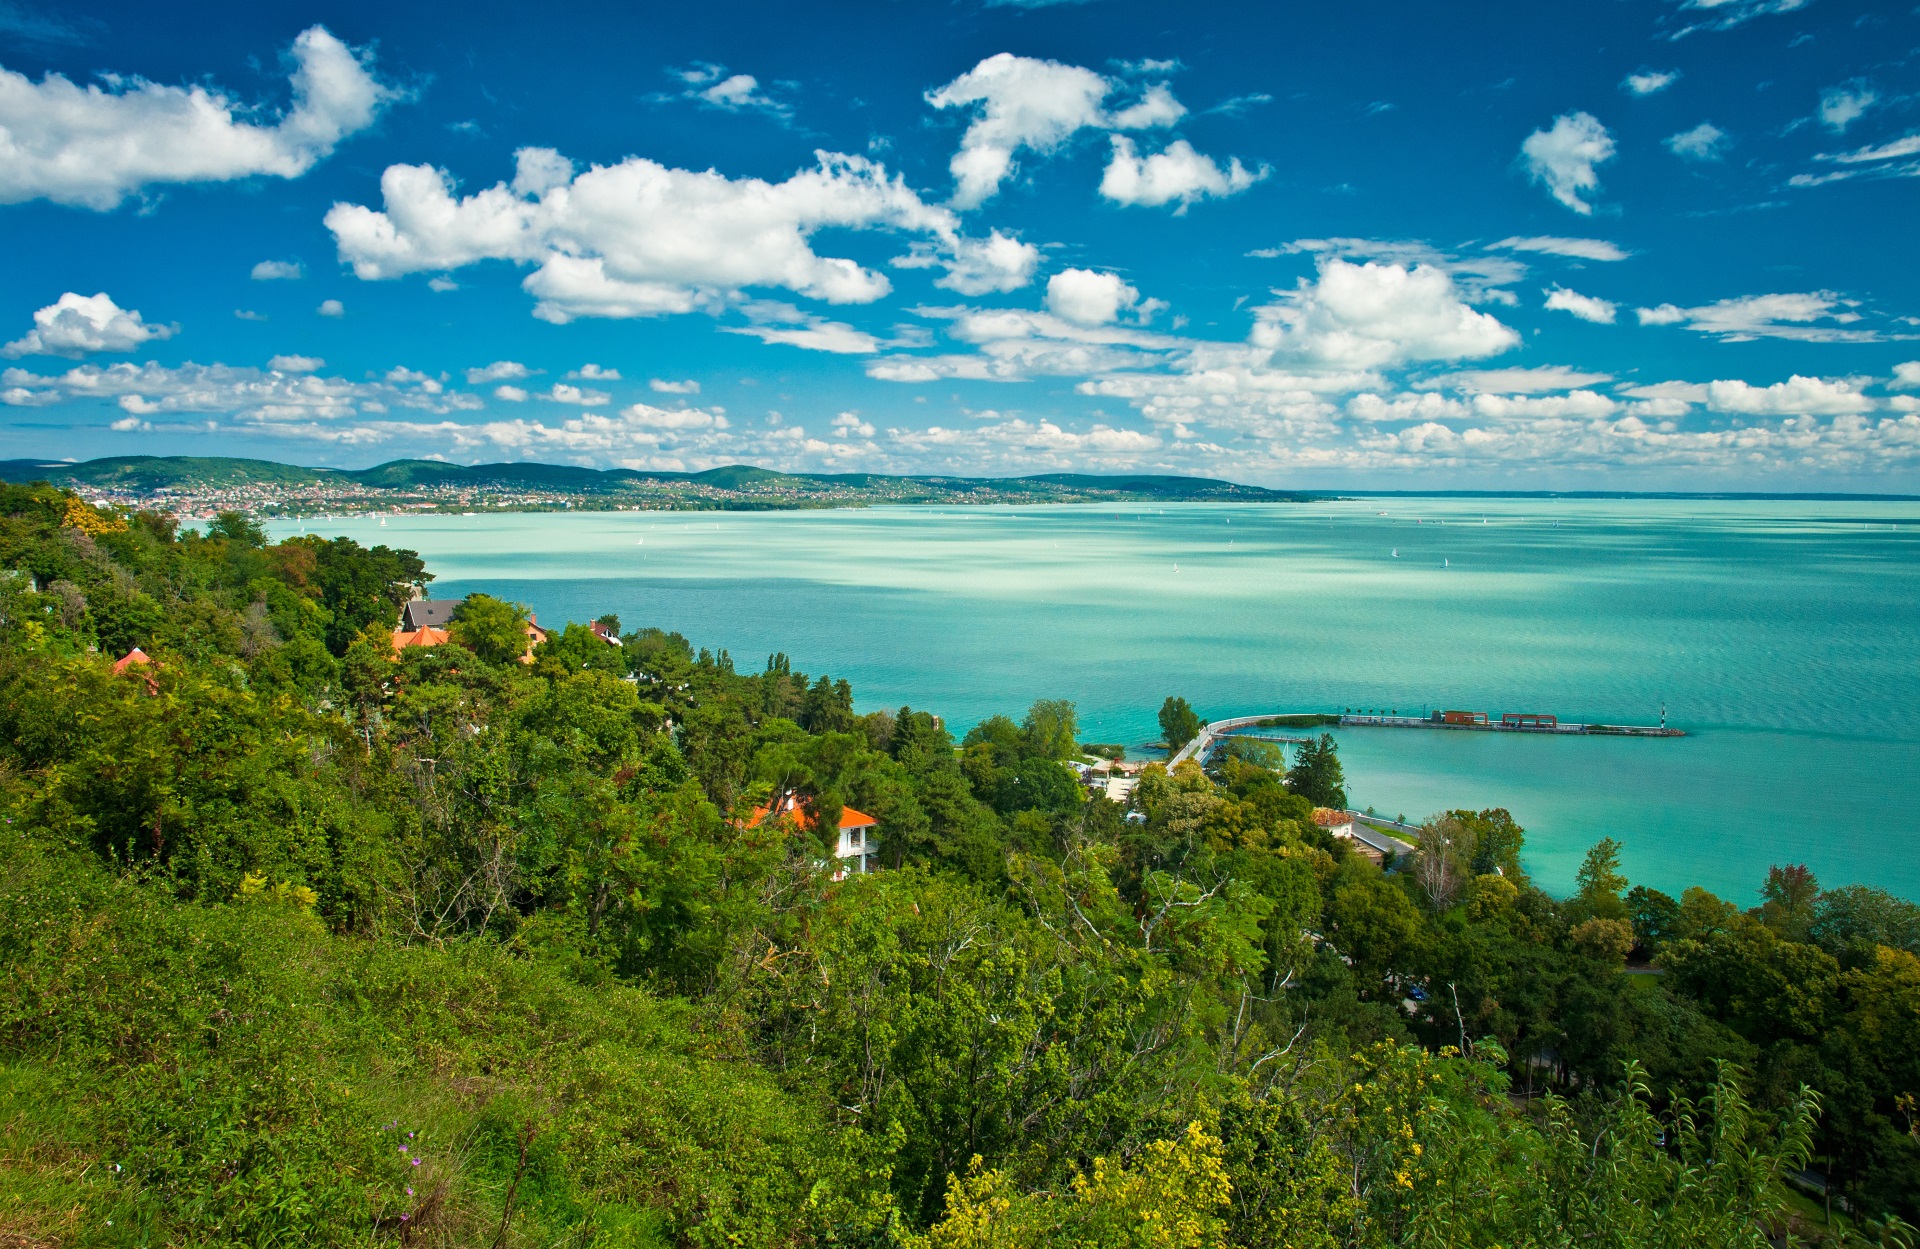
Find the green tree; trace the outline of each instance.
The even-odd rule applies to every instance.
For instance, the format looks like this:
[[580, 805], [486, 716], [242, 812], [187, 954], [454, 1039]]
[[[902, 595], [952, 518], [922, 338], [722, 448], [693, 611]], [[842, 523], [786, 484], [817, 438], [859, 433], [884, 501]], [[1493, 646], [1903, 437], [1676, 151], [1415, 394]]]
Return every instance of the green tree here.
[[1626, 905], [1620, 896], [1630, 883], [1618, 870], [1621, 844], [1609, 836], [1590, 848], [1576, 874], [1577, 891], [1575, 900], [1584, 916], [1611, 919], [1627, 919]]
[[1348, 799], [1344, 786], [1344, 772], [1337, 753], [1337, 745], [1331, 734], [1323, 733], [1318, 739], [1304, 743], [1297, 750], [1294, 766], [1287, 772], [1286, 783], [1292, 791], [1307, 799], [1316, 806], [1345, 809]]
[[1069, 700], [1045, 699], [1033, 702], [1021, 727], [1024, 750], [1029, 756], [1041, 759], [1066, 761], [1079, 755], [1076, 706]]
[[1165, 744], [1172, 751], [1178, 751], [1197, 736], [1203, 726], [1201, 719], [1185, 698], [1169, 696], [1164, 702], [1157, 716]]
[[530, 641], [527, 631], [528, 609], [521, 604], [505, 601], [480, 592], [466, 596], [455, 610], [450, 630], [450, 640], [470, 650], [483, 661], [494, 664], [515, 662], [528, 652]]

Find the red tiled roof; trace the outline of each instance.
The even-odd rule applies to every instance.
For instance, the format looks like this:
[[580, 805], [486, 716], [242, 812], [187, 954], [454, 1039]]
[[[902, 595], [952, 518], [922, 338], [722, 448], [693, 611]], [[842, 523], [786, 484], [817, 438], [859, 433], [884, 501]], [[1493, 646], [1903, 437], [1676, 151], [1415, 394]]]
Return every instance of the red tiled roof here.
[[[815, 823], [810, 804], [803, 804], [791, 795], [779, 803], [779, 814], [789, 816], [802, 830], [811, 830]], [[878, 820], [849, 806], [842, 806], [839, 827], [843, 831], [877, 826]], [[770, 807], [762, 806], [754, 809], [745, 823], [747, 827], [757, 827], [772, 815]]]
[[1343, 810], [1320, 807], [1313, 810], [1311, 818], [1316, 826], [1329, 828], [1349, 825], [1353, 823], [1353, 818]]

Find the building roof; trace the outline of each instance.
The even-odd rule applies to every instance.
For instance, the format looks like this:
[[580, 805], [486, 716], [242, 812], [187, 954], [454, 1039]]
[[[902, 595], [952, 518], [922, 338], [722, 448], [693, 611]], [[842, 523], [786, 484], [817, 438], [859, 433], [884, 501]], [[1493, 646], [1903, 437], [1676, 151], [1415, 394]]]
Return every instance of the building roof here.
[[409, 647], [432, 647], [446, 643], [449, 639], [449, 631], [443, 628], [422, 627], [416, 630], [397, 629], [392, 636], [393, 648], [397, 652]]
[[452, 621], [453, 615], [461, 600], [455, 599], [439, 600], [418, 599], [408, 602], [403, 608], [400, 629], [411, 633], [424, 629], [445, 630]]
[[1317, 826], [1325, 828], [1336, 828], [1353, 824], [1353, 817], [1344, 810], [1316, 807], [1311, 814], [1312, 822]]
[[[756, 807], [746, 822], [746, 827], [757, 827], [773, 814], [789, 816], [802, 830], [813, 830], [815, 823], [810, 803], [804, 803], [795, 796], [790, 794], [779, 801], [777, 812], [766, 806]], [[847, 831], [877, 826], [878, 820], [849, 806], [842, 806], [839, 824], [840, 831]]]
[[112, 670], [115, 675], [122, 675], [130, 666], [147, 665], [152, 662], [149, 656], [142, 650], [136, 646], [120, 659], [115, 662]]

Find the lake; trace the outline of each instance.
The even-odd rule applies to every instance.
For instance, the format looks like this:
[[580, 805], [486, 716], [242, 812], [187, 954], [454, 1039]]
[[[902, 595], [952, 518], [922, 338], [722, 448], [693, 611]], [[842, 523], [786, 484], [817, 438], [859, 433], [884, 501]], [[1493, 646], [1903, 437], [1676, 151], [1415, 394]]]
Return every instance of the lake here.
[[1613, 835], [1630, 878], [1673, 892], [1696, 882], [1749, 906], [1770, 863], [1807, 863], [1825, 884], [1870, 883], [1920, 899], [1920, 853], [1913, 847], [1920, 779], [1920, 504], [1900, 502], [1472, 499], [1419, 498], [1280, 505], [901, 507], [791, 513], [608, 513], [397, 517], [272, 523], [275, 536], [311, 531], [416, 549], [436, 575], [435, 598], [480, 590], [526, 603], [548, 627], [615, 611], [627, 629], [653, 624], [730, 654], [743, 673], [783, 650], [798, 670], [850, 680], [860, 710], [909, 704], [944, 715], [957, 733], [995, 711], [1018, 717], [1035, 697], [1069, 697], [1079, 706], [1083, 740], [1140, 744], [1157, 737], [1156, 711], [1167, 694], [1185, 695], [1204, 716], [1352, 708], [1550, 712], [1564, 720], [1654, 724], [1663, 708], [1683, 739], [1628, 739], [1352, 728], [1337, 733], [1354, 804], [1415, 818], [1452, 807], [1507, 807], [1528, 830], [1526, 864], [1545, 888], [1565, 893], [1587, 845]]

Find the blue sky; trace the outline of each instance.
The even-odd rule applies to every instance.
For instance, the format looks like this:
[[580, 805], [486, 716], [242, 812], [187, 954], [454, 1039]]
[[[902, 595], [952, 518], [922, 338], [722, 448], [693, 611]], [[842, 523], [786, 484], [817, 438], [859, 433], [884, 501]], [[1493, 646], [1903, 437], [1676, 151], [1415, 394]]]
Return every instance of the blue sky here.
[[741, 461], [791, 469], [904, 472], [1171, 471], [1312, 488], [1920, 489], [1920, 7], [1827, 0], [1572, 0], [1552, 5], [873, 2], [616, 6], [408, 5], [47, 5], [0, 0], [0, 455], [230, 454], [351, 467], [409, 455], [687, 469]]

